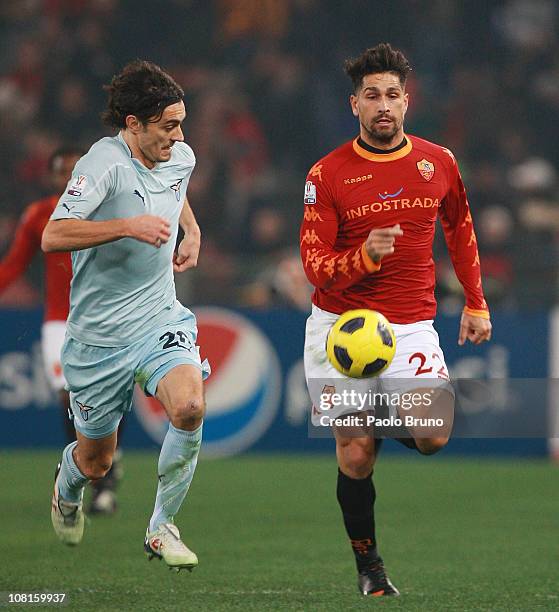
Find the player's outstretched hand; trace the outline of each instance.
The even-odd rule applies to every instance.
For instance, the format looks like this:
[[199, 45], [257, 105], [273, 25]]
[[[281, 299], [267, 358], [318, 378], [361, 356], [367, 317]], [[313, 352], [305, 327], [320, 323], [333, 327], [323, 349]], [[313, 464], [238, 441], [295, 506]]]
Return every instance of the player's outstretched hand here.
[[200, 235], [193, 232], [189, 232], [180, 243], [176, 252], [173, 257], [173, 268], [175, 272], [182, 272], [197, 265], [200, 248]]
[[169, 222], [164, 218], [152, 215], [143, 215], [134, 217], [128, 219], [128, 224], [130, 236], [135, 239], [152, 245], [158, 248], [169, 240], [171, 234]]
[[399, 224], [390, 227], [386, 228], [372, 229], [365, 243], [365, 248], [368, 254], [374, 262], [378, 264], [383, 257], [394, 252], [395, 237], [404, 235]]
[[466, 313], [463, 313], [461, 319], [458, 343], [461, 346], [468, 340], [476, 345], [480, 344], [485, 341], [490, 341], [492, 326], [490, 320], [480, 317], [470, 315]]

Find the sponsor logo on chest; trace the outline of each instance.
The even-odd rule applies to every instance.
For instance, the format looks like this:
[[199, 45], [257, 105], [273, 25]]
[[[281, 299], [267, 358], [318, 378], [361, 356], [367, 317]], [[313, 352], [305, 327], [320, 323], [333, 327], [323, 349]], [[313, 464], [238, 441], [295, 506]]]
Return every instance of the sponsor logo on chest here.
[[387, 199], [380, 202], [374, 202], [356, 206], [347, 209], [344, 213], [345, 218], [349, 220], [374, 214], [385, 212], [399, 211], [417, 209], [429, 209], [438, 208], [439, 204], [439, 198], [425, 197], [416, 197], [414, 198], [403, 198]]

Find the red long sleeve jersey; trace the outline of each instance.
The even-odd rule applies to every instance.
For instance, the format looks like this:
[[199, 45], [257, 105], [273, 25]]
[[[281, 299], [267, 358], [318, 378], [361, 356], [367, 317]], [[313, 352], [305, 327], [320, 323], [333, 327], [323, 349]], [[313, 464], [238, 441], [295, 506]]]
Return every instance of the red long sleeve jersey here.
[[[407, 134], [405, 147], [388, 154], [373, 153], [359, 145], [359, 139], [344, 144], [316, 163], [309, 172], [305, 188], [305, 205], [300, 237], [301, 256], [307, 277], [314, 286], [313, 303], [324, 310], [338, 314], [356, 308], [367, 308], [381, 311], [391, 322], [404, 324], [435, 318], [436, 304], [434, 295], [435, 273], [432, 249], [437, 215], [440, 219], [456, 273], [464, 289], [467, 313], [488, 318], [488, 310], [483, 294], [477, 244], [468, 202], [455, 158], [449, 150]], [[399, 223], [404, 235], [395, 239], [395, 252], [383, 257], [380, 266], [374, 263], [363, 248], [371, 229], [390, 227]]]
[[[26, 210], [17, 229], [13, 242], [8, 252], [0, 262], [0, 292], [22, 274], [40, 248], [42, 233], [59, 199], [57, 195], [39, 200], [29, 205]], [[67, 252], [44, 253], [45, 261], [45, 320], [66, 320], [68, 316], [70, 285], [72, 274], [71, 255]]]

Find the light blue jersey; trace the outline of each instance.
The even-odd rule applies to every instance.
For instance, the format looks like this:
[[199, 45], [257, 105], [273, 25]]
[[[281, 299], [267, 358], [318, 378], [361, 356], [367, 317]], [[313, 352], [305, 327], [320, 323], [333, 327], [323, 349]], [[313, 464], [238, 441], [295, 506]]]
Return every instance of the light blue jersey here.
[[172, 234], [168, 242], [159, 248], [131, 238], [127, 238], [72, 253], [73, 274], [68, 325], [68, 335], [85, 344], [107, 347], [126, 346], [141, 338], [146, 332], [146, 327], [152, 328], [163, 325], [177, 317], [184, 309], [176, 299], [172, 262], [178, 229], [178, 222], [185, 198], [188, 183], [195, 164], [195, 157], [191, 148], [185, 143], [177, 142], [173, 145], [171, 158], [168, 162], [160, 163], [150, 170], [131, 156], [131, 151], [120, 134], [98, 140], [76, 165], [71, 179], [54, 212], [51, 219], [75, 219], [99, 221], [149, 214], [162, 217], [169, 221]]

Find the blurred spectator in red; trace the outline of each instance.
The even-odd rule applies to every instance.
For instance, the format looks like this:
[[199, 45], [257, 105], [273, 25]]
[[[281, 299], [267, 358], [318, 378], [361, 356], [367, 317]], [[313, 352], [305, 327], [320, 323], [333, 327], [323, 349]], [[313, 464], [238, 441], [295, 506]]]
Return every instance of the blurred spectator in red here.
[[247, 97], [239, 91], [230, 92], [226, 105], [226, 113], [224, 131], [224, 142], [228, 155], [229, 176], [235, 188], [244, 191], [250, 191], [256, 178], [263, 172], [268, 163], [268, 144], [262, 128], [254, 113], [250, 110]]
[[21, 201], [26, 201], [42, 195], [47, 186], [48, 168], [50, 158], [55, 149], [59, 146], [59, 140], [56, 135], [49, 131], [38, 129], [27, 131], [23, 138], [23, 156], [20, 162], [15, 166], [15, 173], [18, 183], [18, 187]]
[[10, 80], [15, 83], [22, 96], [36, 99], [40, 99], [44, 86], [44, 52], [36, 41], [31, 39], [27, 39], [22, 41], [17, 50], [17, 59], [10, 76]]

